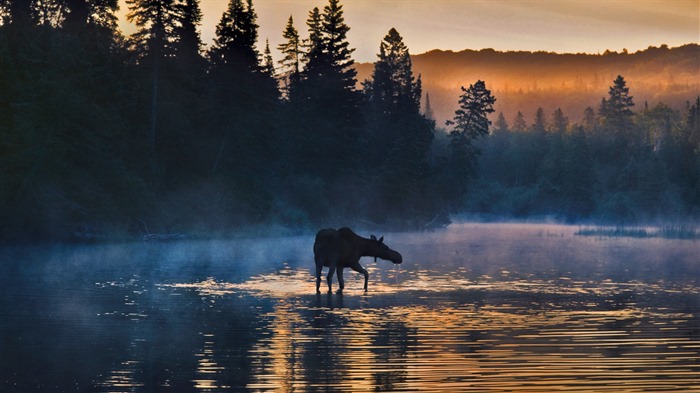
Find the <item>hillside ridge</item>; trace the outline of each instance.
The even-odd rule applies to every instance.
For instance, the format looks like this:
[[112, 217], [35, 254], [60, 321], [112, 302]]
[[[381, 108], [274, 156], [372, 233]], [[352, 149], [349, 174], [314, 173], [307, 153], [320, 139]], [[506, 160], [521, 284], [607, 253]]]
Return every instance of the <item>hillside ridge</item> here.
[[[519, 110], [529, 122], [538, 107], [542, 107], [548, 115], [560, 107], [573, 123], [581, 120], [584, 108], [590, 106], [595, 109], [617, 75], [624, 75], [638, 108], [662, 102], [675, 108], [683, 108], [686, 102], [700, 94], [700, 44], [690, 43], [670, 49], [667, 45], [653, 46], [631, 53], [606, 51], [602, 54], [572, 53], [560, 53], [541, 51], [499, 51], [488, 48], [479, 50], [467, 49], [460, 51], [443, 50], [437, 49], [412, 56], [414, 75], [421, 75], [424, 96], [429, 93], [432, 108], [439, 126], [452, 116], [456, 108], [461, 86], [466, 86], [482, 79], [497, 98], [496, 113], [502, 112], [510, 122]], [[372, 76], [373, 63], [357, 63], [358, 83]]]

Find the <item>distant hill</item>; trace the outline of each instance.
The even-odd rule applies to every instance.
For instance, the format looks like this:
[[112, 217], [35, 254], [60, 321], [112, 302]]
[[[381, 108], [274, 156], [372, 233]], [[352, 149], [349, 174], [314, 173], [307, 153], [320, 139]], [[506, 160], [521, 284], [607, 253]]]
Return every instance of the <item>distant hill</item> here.
[[[430, 95], [431, 106], [439, 126], [443, 126], [446, 119], [452, 118], [456, 109], [461, 86], [467, 87], [478, 80], [484, 80], [497, 99], [495, 107], [496, 113], [503, 112], [510, 125], [518, 110], [522, 112], [530, 125], [538, 107], [542, 107], [549, 119], [556, 108], [561, 108], [572, 123], [581, 121], [584, 109], [588, 106], [597, 109], [602, 98], [607, 96], [609, 87], [618, 74], [624, 77], [636, 104], [636, 109], [642, 109], [646, 101], [651, 106], [661, 102], [675, 108], [685, 108], [686, 102], [691, 101], [700, 94], [700, 45], [690, 44], [670, 49], [664, 45], [632, 53], [619, 53], [607, 51], [603, 54], [561, 54], [546, 52], [509, 51], [503, 52], [487, 48], [479, 51], [467, 50], [458, 52], [437, 50], [412, 56], [414, 73], [422, 75], [424, 101], [426, 93]], [[357, 64], [358, 80], [363, 81], [371, 76], [373, 63]]]

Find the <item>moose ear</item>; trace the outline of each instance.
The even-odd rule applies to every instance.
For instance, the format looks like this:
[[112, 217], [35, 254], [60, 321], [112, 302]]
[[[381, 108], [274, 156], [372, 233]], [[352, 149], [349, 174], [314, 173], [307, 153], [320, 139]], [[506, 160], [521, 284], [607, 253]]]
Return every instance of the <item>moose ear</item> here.
[[376, 242], [377, 238], [374, 236], [376, 235], [371, 235], [371, 240], [375, 240]]
[[381, 236], [378, 241], [381, 243], [383, 242], [384, 238], [385, 237]]

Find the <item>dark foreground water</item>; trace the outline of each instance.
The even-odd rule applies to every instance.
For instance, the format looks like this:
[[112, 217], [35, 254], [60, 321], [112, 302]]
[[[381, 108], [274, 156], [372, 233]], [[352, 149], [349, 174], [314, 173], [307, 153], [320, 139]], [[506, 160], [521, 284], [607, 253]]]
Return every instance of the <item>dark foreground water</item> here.
[[682, 240], [574, 237], [575, 227], [535, 225], [467, 224], [428, 234], [385, 234], [387, 244], [403, 253], [405, 263], [398, 268], [386, 261], [362, 260], [370, 272], [370, 291], [364, 294], [360, 274], [346, 272], [346, 293], [316, 295], [312, 267], [312, 237], [36, 248], [4, 248], [1, 255], [0, 382], [1, 392], [189, 392], [442, 391], [446, 392], [499, 391], [550, 392], [554, 391], [621, 392], [699, 391], [700, 387], [700, 241]]

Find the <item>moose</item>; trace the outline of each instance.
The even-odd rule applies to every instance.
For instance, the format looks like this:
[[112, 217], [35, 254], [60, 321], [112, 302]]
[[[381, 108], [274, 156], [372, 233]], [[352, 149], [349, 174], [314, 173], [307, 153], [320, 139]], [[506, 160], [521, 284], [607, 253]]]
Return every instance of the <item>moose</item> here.
[[388, 260], [396, 264], [402, 263], [402, 257], [400, 253], [389, 248], [383, 241], [383, 236], [378, 239], [373, 235], [368, 239], [355, 234], [351, 229], [344, 227], [337, 230], [328, 228], [320, 230], [316, 236], [314, 246], [314, 254], [316, 269], [316, 285], [317, 293], [320, 293], [321, 275], [324, 266], [329, 268], [327, 277], [328, 289], [332, 293], [332, 278], [336, 270], [340, 291], [344, 290], [343, 268], [349, 268], [364, 275], [364, 290], [367, 291], [369, 273], [359, 264], [359, 259], [364, 256], [370, 256], [375, 258], [375, 263], [377, 258]]

